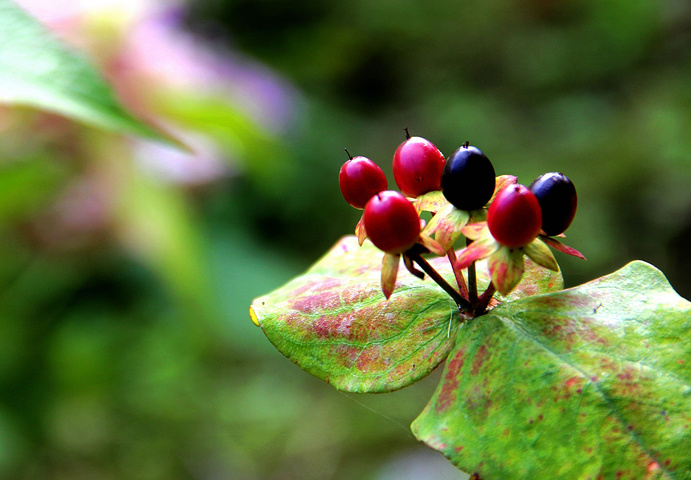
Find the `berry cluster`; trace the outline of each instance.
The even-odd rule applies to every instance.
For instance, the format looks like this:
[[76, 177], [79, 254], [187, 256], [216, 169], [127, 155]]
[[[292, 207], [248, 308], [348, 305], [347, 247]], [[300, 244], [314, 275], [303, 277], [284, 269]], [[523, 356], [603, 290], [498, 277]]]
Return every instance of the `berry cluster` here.
[[[555, 236], [562, 236], [573, 220], [577, 206], [577, 195], [573, 183], [561, 173], [547, 173], [537, 178], [527, 187], [517, 183], [516, 177], [509, 175], [496, 176], [492, 163], [482, 151], [466, 142], [447, 158], [432, 142], [420, 137], [411, 137], [406, 129], [406, 140], [398, 146], [393, 157], [393, 177], [400, 191], [388, 190], [386, 177], [380, 167], [366, 157], [350, 157], [340, 169], [339, 182], [342, 194], [350, 206], [365, 210], [355, 230], [361, 245], [366, 238], [385, 253], [382, 268], [382, 289], [387, 299], [392, 295], [401, 256], [409, 271], [420, 278], [426, 273], [451, 295], [463, 312], [477, 314], [484, 312], [496, 290], [506, 296], [519, 282], [523, 273], [524, 253], [541, 266], [555, 271], [559, 268], [548, 246], [577, 257], [584, 258], [579, 252], [561, 243]], [[421, 255], [427, 253], [449, 257], [459, 288], [452, 287]], [[475, 262], [486, 257], [492, 282], [482, 295], [478, 295], [475, 280]], [[457, 254], [453, 246], [462, 235], [466, 237], [466, 246]], [[431, 212], [432, 218], [427, 224], [419, 217], [422, 211]], [[467, 270], [468, 284], [465, 279], [463, 270]]]

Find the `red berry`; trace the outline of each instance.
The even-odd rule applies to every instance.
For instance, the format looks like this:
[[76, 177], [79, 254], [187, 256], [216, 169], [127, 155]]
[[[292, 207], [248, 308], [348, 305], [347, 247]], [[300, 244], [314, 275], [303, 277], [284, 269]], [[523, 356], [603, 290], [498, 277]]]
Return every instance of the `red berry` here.
[[365, 207], [363, 216], [365, 229], [370, 240], [381, 250], [388, 253], [402, 253], [411, 248], [418, 240], [420, 233], [420, 220], [417, 211], [410, 201], [399, 192], [390, 190], [377, 193], [371, 198]]
[[393, 176], [401, 192], [407, 197], [417, 197], [426, 193], [441, 189], [441, 176], [445, 162], [443, 154], [429, 141], [420, 137], [408, 137], [396, 150], [393, 159]]
[[488, 210], [487, 223], [492, 236], [501, 244], [512, 248], [517, 248], [525, 246], [534, 240], [541, 230], [542, 218], [540, 206], [536, 197], [526, 186], [515, 184], [509, 186], [498, 193]]
[[368, 158], [361, 156], [352, 157], [342, 165], [339, 174], [339, 183], [342, 195], [349, 204], [354, 207], [362, 210], [371, 197], [379, 192], [387, 189], [387, 179], [381, 168]]
[[532, 182], [529, 188], [535, 195], [542, 209], [542, 229], [548, 235], [558, 235], [564, 232], [570, 225], [575, 215], [577, 207], [577, 196], [575, 187], [569, 178], [560, 173], [555, 172], [551, 172], [542, 175]]

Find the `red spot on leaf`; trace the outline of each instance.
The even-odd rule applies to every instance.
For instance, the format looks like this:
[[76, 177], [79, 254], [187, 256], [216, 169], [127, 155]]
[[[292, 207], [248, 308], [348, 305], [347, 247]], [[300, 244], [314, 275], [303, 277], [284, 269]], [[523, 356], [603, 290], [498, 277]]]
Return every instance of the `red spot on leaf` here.
[[570, 388], [571, 387], [578, 383], [581, 379], [581, 377], [576, 376], [569, 378], [565, 383], [566, 387]]
[[651, 461], [648, 465], [647, 469], [649, 473], [652, 473], [660, 469], [661, 468], [659, 464], [655, 461]]
[[301, 314], [295, 312], [293, 313], [287, 313], [284, 317], [283, 319], [286, 324], [292, 327], [298, 325], [302, 322], [304, 318]]
[[474, 359], [471, 372], [471, 375], [477, 375], [479, 371], [486, 359], [489, 352], [483, 344], [478, 351]]
[[446, 375], [445, 375], [441, 390], [437, 397], [437, 411], [441, 412], [446, 410], [452, 405], [456, 398], [456, 389], [458, 388], [460, 372], [464, 364], [465, 356], [465, 348], [461, 348], [448, 362]]
[[684, 364], [684, 360], [680, 359], [677, 360], [677, 361], [680, 365]]
[[640, 394], [642, 377], [641, 379], [640, 371], [636, 367], [630, 366], [626, 366], [621, 373], [616, 376], [618, 381], [615, 385], [615, 388], [618, 395], [629, 397], [634, 397]]
[[330, 317], [323, 315], [312, 323], [312, 329], [315, 335], [322, 339], [331, 337], [331, 326]]
[[390, 360], [386, 355], [382, 355], [382, 347], [379, 345], [372, 345], [361, 352], [357, 359], [357, 366], [359, 370], [363, 372], [374, 371], [381, 371], [387, 369], [390, 365]]
[[334, 310], [342, 306], [342, 302], [339, 291], [341, 286], [340, 282], [332, 281], [326, 281], [318, 286], [312, 286], [304, 291], [304, 295], [300, 295], [293, 292], [292, 299], [289, 303], [289, 308], [301, 312], [308, 314]]
[[474, 387], [472, 391], [467, 392], [464, 403], [469, 415], [473, 417], [475, 422], [485, 422], [489, 417], [491, 408], [493, 403], [490, 397], [490, 392], [485, 391], [479, 385]]
[[611, 358], [607, 357], [603, 357], [600, 361], [600, 369], [605, 371], [609, 373], [617, 372], [620, 368], [620, 364], [613, 361]]
[[564, 381], [562, 389], [557, 386], [552, 387], [556, 394], [554, 398], [554, 402], [562, 400], [568, 400], [572, 396], [574, 392], [580, 394], [582, 391], [582, 385], [585, 381], [584, 377], [578, 376], [573, 376]]

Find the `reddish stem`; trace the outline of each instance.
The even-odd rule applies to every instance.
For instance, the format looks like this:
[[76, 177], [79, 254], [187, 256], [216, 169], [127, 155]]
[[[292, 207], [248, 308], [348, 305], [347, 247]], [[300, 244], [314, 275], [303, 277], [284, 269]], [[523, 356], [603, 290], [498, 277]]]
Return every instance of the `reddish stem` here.
[[484, 314], [488, 306], [496, 291], [496, 288], [491, 281], [487, 288], [479, 298], [474, 311], [474, 316], [478, 316]]
[[457, 259], [455, 250], [452, 248], [447, 251], [447, 256], [450, 262], [459, 290], [460, 295], [467, 299], [468, 297], [468, 288], [465, 279], [461, 270], [455, 268], [455, 264]]

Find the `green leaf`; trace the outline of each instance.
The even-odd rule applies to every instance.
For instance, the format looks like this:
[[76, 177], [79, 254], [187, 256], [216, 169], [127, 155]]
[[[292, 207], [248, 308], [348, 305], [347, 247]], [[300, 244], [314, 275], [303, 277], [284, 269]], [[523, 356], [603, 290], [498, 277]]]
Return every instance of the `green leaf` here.
[[444, 454], [463, 471], [478, 472], [483, 480], [531, 478], [605, 479], [691, 479], [691, 303], [675, 294], [662, 273], [644, 262], [633, 262], [615, 273], [569, 290], [530, 297], [504, 304], [458, 329], [458, 342], [446, 364], [443, 377], [433, 397], [411, 428], [417, 437]]
[[112, 89], [94, 69], [79, 55], [68, 50], [49, 34], [41, 24], [8, 0], [0, 0], [0, 103], [13, 104], [29, 106], [59, 114], [92, 126], [121, 133], [132, 134], [179, 145], [177, 141], [166, 136], [130, 114], [117, 100]]
[[[368, 241], [360, 248], [354, 235], [340, 240], [328, 253], [306, 272], [277, 290], [254, 300], [250, 315], [261, 327], [271, 342], [285, 355], [306, 371], [342, 390], [357, 392], [384, 392], [399, 389], [426, 376], [445, 358], [455, 343], [454, 338], [460, 323], [460, 316], [453, 300], [430, 279], [420, 280], [401, 267], [393, 296], [387, 301], [381, 292], [381, 267], [383, 254]], [[513, 294], [519, 296], [562, 288], [561, 275], [526, 262], [526, 277], [534, 282], [524, 291], [520, 285]], [[451, 283], [455, 280], [446, 257], [430, 259], [431, 264]], [[489, 280], [486, 274], [478, 273], [479, 283], [487, 285]]]

